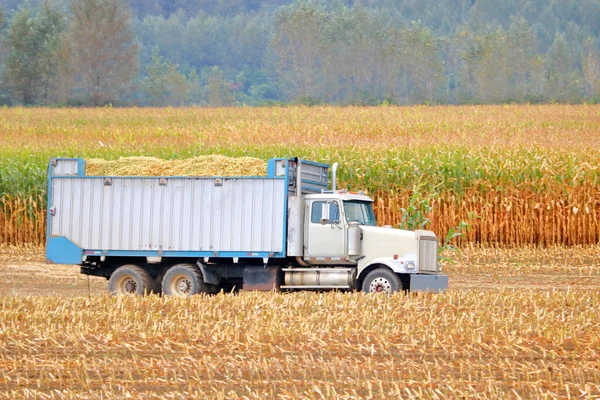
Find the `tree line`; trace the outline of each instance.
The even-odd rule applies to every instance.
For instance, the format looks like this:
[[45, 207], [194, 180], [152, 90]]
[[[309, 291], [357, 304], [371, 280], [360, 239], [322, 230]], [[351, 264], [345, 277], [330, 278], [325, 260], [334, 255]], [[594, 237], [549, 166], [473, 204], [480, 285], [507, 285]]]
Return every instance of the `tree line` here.
[[30, 1], [2, 0], [0, 12], [0, 105], [108, 105], [175, 106], [192, 105], [215, 106], [289, 104], [466, 104], [520, 102], [600, 102], [600, 0], [450, 0], [318, 1], [314, 0], [190, 1], [54, 0]]

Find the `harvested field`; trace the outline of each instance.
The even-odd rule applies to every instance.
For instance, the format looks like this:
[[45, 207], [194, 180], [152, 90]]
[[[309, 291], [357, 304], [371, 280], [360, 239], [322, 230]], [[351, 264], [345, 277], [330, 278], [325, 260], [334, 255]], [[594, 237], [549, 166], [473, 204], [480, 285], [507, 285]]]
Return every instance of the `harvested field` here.
[[15, 398], [229, 398], [353, 398], [597, 398], [600, 394], [600, 285], [599, 248], [503, 249], [471, 247], [451, 256], [456, 262], [446, 265], [451, 287], [445, 294], [370, 296], [357, 293], [244, 293], [182, 299], [157, 297], [115, 298], [105, 295], [106, 280], [91, 277], [89, 299], [87, 279], [79, 274], [76, 266], [44, 266], [42, 248], [4, 248], [0, 248], [0, 389], [0, 397]]

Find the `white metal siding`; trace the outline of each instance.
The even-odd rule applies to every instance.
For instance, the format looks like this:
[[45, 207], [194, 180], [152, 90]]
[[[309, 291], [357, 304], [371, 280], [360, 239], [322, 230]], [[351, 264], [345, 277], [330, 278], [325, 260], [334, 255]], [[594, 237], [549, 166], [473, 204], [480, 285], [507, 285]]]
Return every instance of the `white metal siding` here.
[[223, 186], [215, 186], [215, 178], [168, 178], [166, 186], [160, 186], [158, 178], [112, 178], [112, 185], [105, 185], [103, 179], [93, 178], [56, 178], [52, 178], [52, 194], [51, 205], [56, 209], [51, 221], [51, 234], [66, 237], [84, 249], [121, 250], [215, 251], [270, 252], [281, 252], [283, 244], [284, 202], [287, 188], [283, 179], [254, 179], [222, 178]]
[[67, 159], [63, 160], [59, 159], [55, 160], [55, 164], [53, 167], [52, 174], [59, 176], [76, 176], [78, 173], [78, 159]]

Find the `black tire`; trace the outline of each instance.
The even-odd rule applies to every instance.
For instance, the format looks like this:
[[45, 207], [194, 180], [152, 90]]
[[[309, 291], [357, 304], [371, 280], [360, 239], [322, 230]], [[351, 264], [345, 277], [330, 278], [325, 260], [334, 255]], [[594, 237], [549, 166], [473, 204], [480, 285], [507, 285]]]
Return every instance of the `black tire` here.
[[111, 275], [109, 281], [109, 292], [113, 295], [131, 295], [135, 294], [140, 295], [149, 294], [155, 291], [154, 283], [152, 278], [148, 272], [136, 265], [123, 265], [115, 270]]
[[362, 291], [368, 293], [394, 293], [403, 290], [403, 286], [399, 276], [392, 271], [386, 268], [378, 268], [368, 273], [363, 281], [362, 286]]
[[185, 297], [201, 293], [209, 293], [209, 289], [203, 280], [201, 272], [196, 266], [189, 264], [177, 264], [168, 269], [162, 280], [162, 290], [163, 294]]

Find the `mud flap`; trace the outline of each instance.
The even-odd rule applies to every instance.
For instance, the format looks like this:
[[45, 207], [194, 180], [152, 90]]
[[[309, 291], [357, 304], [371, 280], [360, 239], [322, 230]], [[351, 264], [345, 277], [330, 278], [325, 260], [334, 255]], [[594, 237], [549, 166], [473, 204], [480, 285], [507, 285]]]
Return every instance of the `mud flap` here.
[[417, 274], [413, 275], [410, 275], [410, 292], [422, 291], [437, 292], [441, 292], [445, 291], [448, 287], [448, 276], [444, 274], [431, 275], [421, 274]]

